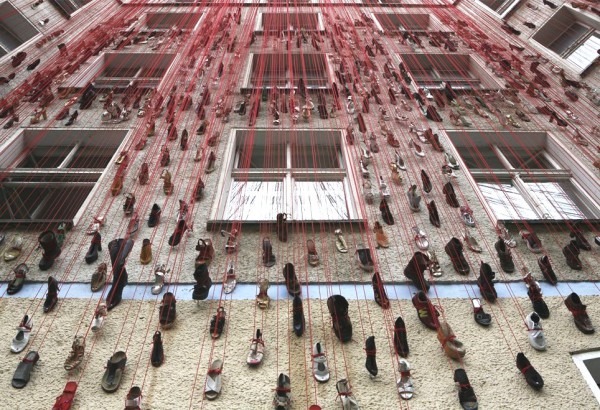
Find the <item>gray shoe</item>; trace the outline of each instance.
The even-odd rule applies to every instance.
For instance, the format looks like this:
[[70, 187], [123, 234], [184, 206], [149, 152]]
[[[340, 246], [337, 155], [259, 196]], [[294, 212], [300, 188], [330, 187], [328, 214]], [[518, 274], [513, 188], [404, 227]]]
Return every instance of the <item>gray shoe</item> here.
[[417, 187], [416, 185], [412, 185], [409, 189], [407, 193], [407, 197], [409, 202], [409, 206], [412, 211], [415, 212], [419, 212], [420, 208], [421, 196], [417, 195]]
[[29, 343], [31, 331], [33, 326], [32, 318], [25, 314], [20, 324], [17, 328], [18, 332], [14, 338], [11, 344], [11, 351], [14, 353], [19, 353], [23, 351]]
[[526, 322], [529, 334], [528, 338], [530, 343], [533, 348], [539, 351], [545, 351], [547, 346], [543, 330], [542, 331], [541, 320], [538, 314], [532, 311], [526, 318]]
[[316, 342], [313, 347], [312, 357], [313, 361], [313, 374], [315, 379], [319, 382], [326, 382], [329, 380], [330, 376], [329, 370], [327, 366], [327, 358], [321, 346], [321, 342]]

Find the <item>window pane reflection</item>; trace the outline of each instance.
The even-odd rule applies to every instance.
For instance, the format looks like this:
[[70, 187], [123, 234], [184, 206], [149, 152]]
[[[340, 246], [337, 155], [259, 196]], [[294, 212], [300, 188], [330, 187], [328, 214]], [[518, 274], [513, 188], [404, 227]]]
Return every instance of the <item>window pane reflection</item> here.
[[294, 219], [311, 220], [345, 220], [349, 218], [343, 181], [319, 181], [315, 182], [295, 181], [293, 192], [293, 213]]
[[284, 212], [283, 199], [283, 181], [244, 181], [232, 180], [229, 193], [225, 207], [224, 219], [229, 220], [274, 220], [277, 213]]

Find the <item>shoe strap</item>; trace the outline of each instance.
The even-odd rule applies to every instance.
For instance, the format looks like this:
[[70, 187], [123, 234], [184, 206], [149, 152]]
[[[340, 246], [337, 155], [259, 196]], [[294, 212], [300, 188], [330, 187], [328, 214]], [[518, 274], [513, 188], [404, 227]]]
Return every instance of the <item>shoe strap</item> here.
[[521, 373], [524, 374], [530, 369], [534, 368], [533, 367], [532, 365], [528, 365], [521, 369]]
[[376, 349], [371, 349], [373, 350], [367, 349], [362, 349], [365, 350], [367, 357], [375, 357], [376, 355]]
[[218, 368], [216, 369], [209, 369], [207, 373], [207, 374], [211, 375], [216, 374], [221, 374], [222, 372], [222, 368]]
[[456, 337], [453, 333], [446, 338], [443, 339], [441, 343], [444, 348], [448, 342], [452, 342], [452, 341], [456, 340]]

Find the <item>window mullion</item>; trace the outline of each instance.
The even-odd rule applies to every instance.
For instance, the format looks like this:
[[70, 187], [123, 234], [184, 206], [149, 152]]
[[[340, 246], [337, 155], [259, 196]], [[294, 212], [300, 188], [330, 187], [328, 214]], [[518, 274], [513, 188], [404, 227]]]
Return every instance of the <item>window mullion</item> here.
[[292, 150], [291, 143], [287, 141], [286, 146], [286, 167], [288, 171], [286, 174], [284, 181], [284, 191], [285, 199], [284, 208], [284, 212], [292, 215], [293, 208], [293, 196], [292, 191], [293, 187], [292, 174]]
[[551, 216], [547, 209], [537, 199], [532, 193], [525, 182], [521, 178], [519, 173], [515, 173], [512, 180], [515, 185], [524, 197], [526, 201], [530, 204], [538, 215], [539, 216], [544, 219], [550, 219]]

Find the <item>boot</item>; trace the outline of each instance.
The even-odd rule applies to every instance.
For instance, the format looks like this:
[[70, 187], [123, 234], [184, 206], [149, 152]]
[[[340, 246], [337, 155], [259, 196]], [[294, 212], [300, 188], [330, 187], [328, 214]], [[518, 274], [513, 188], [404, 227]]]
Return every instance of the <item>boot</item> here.
[[208, 297], [209, 291], [212, 285], [212, 281], [208, 272], [208, 268], [204, 263], [195, 268], [194, 277], [197, 283], [194, 286], [194, 288], [192, 296], [193, 300], [199, 301], [200, 300], [204, 300]]
[[83, 336], [75, 336], [74, 340], [72, 344], [72, 349], [70, 353], [65, 362], [64, 366], [65, 370], [70, 371], [74, 369], [80, 365], [83, 359], [85, 351], [85, 340]]
[[538, 258], [538, 265], [543, 275], [547, 281], [553, 285], [556, 285], [558, 281], [556, 275], [554, 271], [547, 255], [545, 255]]
[[458, 208], [460, 207], [458, 200], [455, 193], [453, 185], [449, 182], [444, 185], [443, 190], [444, 196], [445, 194], [446, 201], [451, 207]]
[[366, 360], [365, 366], [371, 377], [376, 377], [378, 373], [378, 369], [376, 361], [376, 350], [375, 337], [371, 336], [366, 339], [365, 346]]
[[152, 366], [157, 367], [161, 366], [164, 361], [164, 352], [163, 343], [160, 331], [156, 331], [153, 337], [153, 346], [151, 354], [151, 362]]
[[50, 312], [56, 305], [58, 301], [57, 294], [59, 290], [59, 286], [57, 280], [51, 276], [48, 279], [48, 289], [45, 302], [44, 301], [43, 309], [44, 313]]
[[134, 210], [135, 203], [136, 201], [135, 196], [133, 193], [129, 193], [125, 195], [125, 204], [124, 202], [123, 208], [125, 215], [128, 216], [132, 214]]
[[526, 378], [526, 382], [535, 390], [539, 390], [543, 388], [544, 384], [543, 378], [541, 376], [530, 363], [529, 361], [522, 352], [518, 352], [516, 360], [516, 364], [518, 368]]
[[39, 235], [38, 241], [43, 250], [42, 258], [39, 263], [39, 269], [43, 271], [50, 269], [53, 265], [55, 259], [61, 254], [61, 250], [58, 244], [56, 234], [52, 231], [48, 230]]
[[328, 298], [327, 303], [328, 309], [332, 319], [334, 332], [335, 334], [341, 342], [347, 342], [351, 340], [352, 336], [352, 325], [348, 313], [348, 302], [342, 295], [333, 295]]
[[225, 324], [226, 320], [226, 313], [223, 307], [219, 306], [216, 313], [211, 320], [209, 330], [213, 339], [216, 339], [220, 337], [224, 329]]
[[286, 223], [287, 219], [287, 214], [285, 213], [279, 213], [277, 215], [276, 230], [278, 238], [281, 242], [287, 242], [288, 234], [288, 228]]
[[532, 303], [534, 310], [541, 318], [546, 319], [549, 317], [549, 310], [547, 305], [543, 299], [542, 293], [538, 283], [531, 275], [529, 271], [525, 269], [524, 281], [528, 289], [527, 293]]
[[113, 309], [119, 305], [122, 300], [122, 293], [124, 288], [128, 282], [128, 274], [124, 266], [125, 265], [119, 265], [115, 268], [113, 268], [113, 282], [110, 290], [106, 299], [108, 304], [107, 309], [109, 311]]
[[293, 326], [294, 332], [298, 337], [302, 336], [304, 331], [305, 325], [305, 319], [302, 300], [297, 294], [293, 300]]
[[152, 251], [151, 244], [150, 240], [146, 238], [143, 241], [142, 247], [140, 255], [140, 263], [144, 265], [145, 265], [149, 264], [152, 260]]
[[498, 240], [494, 245], [498, 255], [500, 261], [501, 267], [505, 272], [510, 273], [514, 272], [515, 267], [510, 250], [507, 246], [503, 238], [499, 236]]
[[424, 272], [429, 269], [430, 261], [428, 257], [424, 253], [416, 251], [413, 256], [404, 270], [404, 275], [413, 282], [414, 286], [421, 291], [428, 292], [430, 286], [428, 282], [424, 276]]
[[381, 278], [379, 273], [375, 272], [372, 278], [372, 284], [374, 292], [375, 302], [384, 309], [389, 308], [390, 304]]
[[412, 185], [409, 189], [407, 193], [407, 197], [409, 202], [409, 206], [412, 212], [419, 212], [420, 208], [421, 196], [417, 195], [417, 187], [416, 185]]
[[441, 321], [437, 329], [437, 335], [438, 339], [441, 344], [444, 351], [447, 356], [453, 359], [457, 360], [461, 360], [466, 354], [466, 350], [462, 342], [457, 339], [450, 326], [446, 321]]
[[287, 263], [284, 267], [283, 271], [283, 275], [285, 279], [286, 287], [289, 294], [293, 296], [297, 296], [301, 294], [301, 287], [299, 282], [295, 273], [294, 265], [291, 263]]
[[591, 250], [591, 246], [590, 244], [585, 237], [582, 231], [576, 226], [575, 225], [570, 233], [570, 237], [573, 238], [573, 241], [578, 248], [582, 250], [590, 251]]
[[102, 251], [101, 242], [101, 234], [97, 231], [92, 238], [90, 247], [86, 255], [85, 256], [85, 260], [87, 264], [90, 264], [94, 262], [98, 259], [98, 251]]
[[395, 321], [394, 330], [394, 338], [393, 340], [395, 352], [400, 356], [406, 358], [409, 353], [409, 348], [407, 340], [407, 336], [406, 327], [402, 317], [399, 316]]
[[468, 377], [464, 369], [460, 368], [456, 368], [454, 375], [454, 380], [458, 385], [460, 389], [459, 394], [459, 401], [461, 405], [464, 410], [478, 410], [478, 401], [473, 389], [470, 384]]
[[438, 319], [439, 313], [433, 305], [425, 293], [420, 291], [413, 296], [412, 301], [413, 305], [416, 309], [418, 314], [419, 320], [427, 327], [433, 330], [437, 330], [439, 323]]
[[379, 208], [382, 214], [382, 218], [386, 224], [390, 225], [394, 225], [394, 220], [393, 215], [392, 215], [388, 204], [386, 200], [382, 199], [380, 203]]
[[579, 258], [580, 251], [574, 240], [573, 240], [564, 247], [562, 252], [566, 259], [566, 262], [569, 267], [574, 270], [582, 270], [582, 264]]
[[586, 311], [586, 305], [583, 305], [581, 301], [579, 296], [575, 293], [571, 293], [565, 300], [564, 302], [568, 310], [573, 314], [576, 327], [584, 334], [593, 334], [595, 330], [589, 317]]
[[423, 185], [423, 190], [427, 193], [431, 192], [432, 188], [432, 184], [430, 179], [428, 175], [425, 170], [421, 170], [421, 177]]
[[170, 292], [166, 292], [163, 296], [162, 302], [159, 308], [159, 322], [161, 326], [165, 329], [171, 328], [176, 318], [176, 300], [174, 295]]
[[161, 213], [161, 209], [158, 204], [155, 203], [152, 207], [148, 221], [148, 227], [154, 227], [159, 224]]
[[463, 246], [460, 240], [454, 237], [449, 241], [445, 247], [445, 252], [449, 255], [452, 262], [454, 268], [456, 272], [462, 275], [468, 275], [470, 271], [470, 267], [464, 256], [463, 251]]
[[497, 293], [495, 289], [493, 281], [495, 278], [495, 274], [489, 264], [482, 262], [480, 266], [480, 275], [477, 281], [481, 294], [484, 299], [489, 302], [494, 302], [497, 298]]
[[169, 237], [168, 242], [169, 246], [173, 246], [171, 247], [177, 246], [180, 242], [183, 235], [188, 228], [185, 220], [180, 220], [177, 224], [173, 234]]
[[436, 227], [441, 227], [441, 224], [437, 208], [435, 203], [433, 199], [431, 202], [427, 203], [426, 204], [428, 210], [429, 216], [429, 220], [432, 225]]
[[121, 238], [110, 241], [108, 245], [109, 254], [111, 259], [111, 264], [113, 271], [113, 273], [124, 266], [127, 258], [132, 250], [134, 243], [134, 241], [130, 239], [125, 240]]
[[267, 267], [271, 267], [275, 265], [276, 259], [275, 255], [273, 254], [272, 245], [269, 238], [263, 238], [262, 250], [263, 248], [262, 257], [263, 265]]

